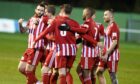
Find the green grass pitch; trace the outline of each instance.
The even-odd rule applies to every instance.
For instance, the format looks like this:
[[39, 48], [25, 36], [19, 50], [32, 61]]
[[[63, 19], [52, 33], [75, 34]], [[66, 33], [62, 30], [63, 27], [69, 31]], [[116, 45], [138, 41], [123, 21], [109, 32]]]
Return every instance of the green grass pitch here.
[[[18, 63], [23, 53], [27, 46], [27, 35], [15, 34], [0, 33], [0, 84], [25, 84], [26, 81], [25, 77], [20, 74], [17, 69]], [[121, 58], [120, 59], [118, 71], [118, 76], [119, 84], [140, 84], [140, 48], [139, 44], [137, 44], [121, 42], [120, 45]], [[79, 58], [80, 56], [78, 51], [78, 55], [75, 62], [71, 72], [73, 76], [74, 80], [74, 84], [81, 84], [79, 79], [77, 75], [75, 70], [79, 60]], [[106, 70], [105, 76], [107, 80], [107, 84], [111, 84], [109, 76]], [[38, 66], [37, 73], [39, 80], [40, 78], [40, 66]], [[97, 83], [98, 84], [98, 80]]]

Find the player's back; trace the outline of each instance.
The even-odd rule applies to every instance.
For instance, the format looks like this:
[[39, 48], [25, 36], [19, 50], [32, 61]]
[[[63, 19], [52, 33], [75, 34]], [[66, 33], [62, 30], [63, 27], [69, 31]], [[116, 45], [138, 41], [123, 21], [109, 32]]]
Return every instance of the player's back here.
[[55, 26], [56, 24], [55, 29], [56, 43], [61, 44], [76, 44], [75, 33], [76, 32], [68, 31], [63, 31], [59, 30], [59, 26], [61, 25], [65, 25], [66, 22], [69, 26], [70, 27], [77, 27], [75, 26], [79, 27], [79, 24], [75, 21], [67, 17], [57, 16], [55, 20], [56, 20], [56, 22]]
[[75, 32], [69, 31], [63, 31], [59, 30], [60, 25], [65, 25], [66, 22], [69, 26], [70, 27], [75, 27], [80, 25], [75, 21], [67, 17], [57, 16], [55, 19], [55, 31], [54, 29], [55, 33], [55, 40], [57, 51], [59, 52], [58, 56], [75, 56], [76, 54], [76, 45]]

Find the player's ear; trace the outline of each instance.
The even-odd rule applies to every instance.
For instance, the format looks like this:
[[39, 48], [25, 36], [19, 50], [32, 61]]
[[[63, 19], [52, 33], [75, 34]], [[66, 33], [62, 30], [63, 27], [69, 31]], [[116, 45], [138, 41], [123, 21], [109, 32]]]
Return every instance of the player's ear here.
[[92, 17], [94, 20], [96, 17], [95, 13]]
[[110, 17], [113, 18], [113, 17], [112, 13]]
[[34, 11], [36, 14], [37, 9], [35, 9]]

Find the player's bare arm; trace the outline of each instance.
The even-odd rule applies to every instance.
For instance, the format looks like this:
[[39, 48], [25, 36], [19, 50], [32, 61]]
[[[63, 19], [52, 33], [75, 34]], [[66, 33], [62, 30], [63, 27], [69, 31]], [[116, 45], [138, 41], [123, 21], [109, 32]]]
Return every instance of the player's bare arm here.
[[117, 44], [117, 40], [113, 40], [113, 41], [110, 47], [109, 46], [109, 50], [108, 48], [104, 56], [103, 56], [100, 58], [104, 61], [107, 61], [107, 59], [110, 53], [113, 51]]
[[26, 32], [28, 28], [27, 27], [23, 27], [22, 22], [23, 24], [24, 19], [20, 18], [18, 21], [20, 32], [22, 33]]

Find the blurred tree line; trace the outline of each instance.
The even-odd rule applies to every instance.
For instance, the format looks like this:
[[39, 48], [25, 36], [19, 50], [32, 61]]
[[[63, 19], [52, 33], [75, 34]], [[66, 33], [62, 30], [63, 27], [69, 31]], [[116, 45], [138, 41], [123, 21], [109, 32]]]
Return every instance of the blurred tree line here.
[[11, 1], [9, 2], [14, 1], [29, 3], [38, 3], [42, 1], [48, 2], [49, 4], [60, 5], [64, 3], [69, 3], [76, 7], [85, 7], [89, 6], [94, 8], [97, 9], [102, 10], [110, 8], [114, 9], [115, 11], [126, 12], [133, 12], [140, 13], [140, 0], [0, 0], [1, 1]]

